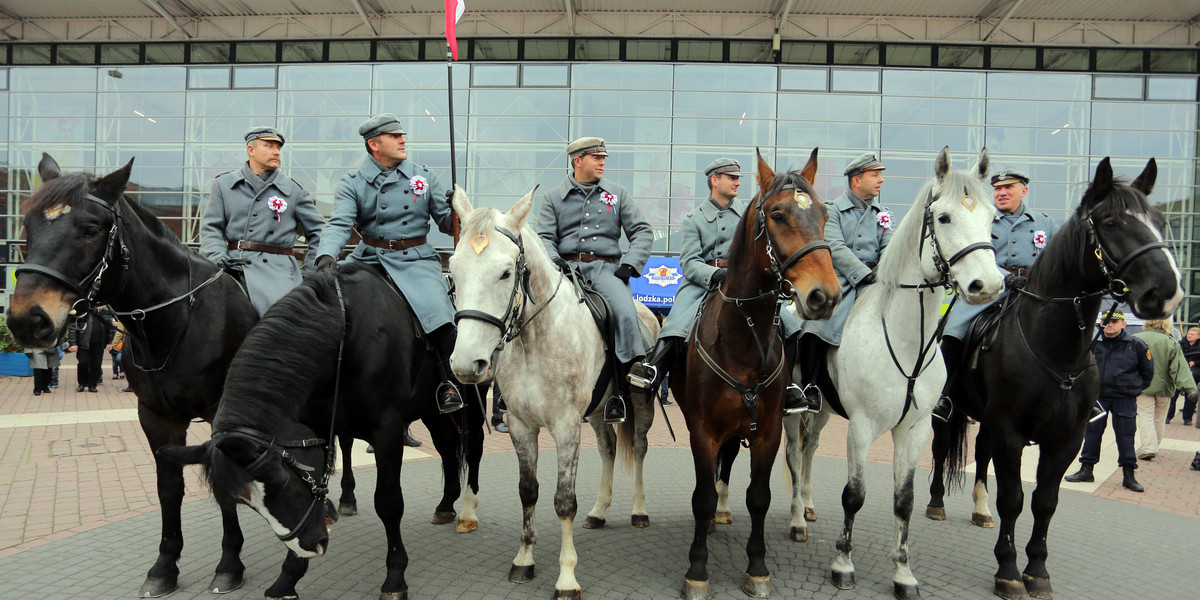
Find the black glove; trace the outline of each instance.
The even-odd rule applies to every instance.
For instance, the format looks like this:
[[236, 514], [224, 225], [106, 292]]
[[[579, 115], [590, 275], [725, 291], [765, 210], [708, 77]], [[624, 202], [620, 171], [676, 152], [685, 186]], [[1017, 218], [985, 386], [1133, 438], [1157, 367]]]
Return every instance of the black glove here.
[[315, 265], [318, 271], [327, 271], [336, 272], [337, 268], [337, 261], [331, 255], [323, 255], [317, 258]]
[[1006, 289], [1014, 290], [1024, 288], [1028, 282], [1026, 277], [1013, 274], [1007, 274], [1004, 279], [1004, 285]]
[[615, 276], [623, 281], [623, 282], [628, 283], [629, 279], [638, 276], [638, 270], [632, 266], [627, 264], [623, 264], [615, 271]]
[[566, 260], [560, 256], [553, 259], [552, 260], [555, 266], [562, 272], [566, 274], [570, 273], [572, 269], [570, 264]]
[[1187, 393], [1185, 397], [1188, 401], [1195, 402], [1200, 398], [1200, 391], [1193, 391]]
[[228, 272], [241, 272], [244, 266], [251, 263], [248, 259], [241, 258], [235, 259], [228, 256], [223, 256], [217, 260], [216, 264], [221, 269]]
[[710, 287], [716, 287], [722, 284], [727, 279], [727, 268], [719, 268], [714, 271], [710, 277]]
[[876, 282], [876, 274], [875, 270], [873, 270], [860, 279], [856, 286], [856, 287], [860, 287], [872, 284]]

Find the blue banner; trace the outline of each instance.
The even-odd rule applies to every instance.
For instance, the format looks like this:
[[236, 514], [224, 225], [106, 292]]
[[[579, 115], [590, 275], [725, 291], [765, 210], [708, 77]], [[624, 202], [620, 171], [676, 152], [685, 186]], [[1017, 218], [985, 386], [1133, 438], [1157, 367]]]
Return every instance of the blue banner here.
[[653, 309], [669, 308], [673, 306], [674, 298], [683, 277], [678, 257], [664, 257], [652, 256], [648, 260], [640, 276], [630, 281], [634, 298]]

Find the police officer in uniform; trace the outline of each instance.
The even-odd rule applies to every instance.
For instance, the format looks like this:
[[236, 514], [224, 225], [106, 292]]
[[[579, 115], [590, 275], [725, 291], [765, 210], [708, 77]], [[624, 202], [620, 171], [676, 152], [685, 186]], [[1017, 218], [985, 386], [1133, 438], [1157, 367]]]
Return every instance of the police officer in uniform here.
[[[651, 228], [626, 188], [603, 177], [607, 152], [604, 139], [585, 136], [566, 146], [572, 169], [566, 180], [543, 195], [537, 221], [537, 230], [552, 260], [562, 269], [576, 268], [606, 300], [612, 309], [615, 328], [615, 352], [621, 371], [613, 375], [621, 392], [608, 400], [604, 411], [605, 423], [620, 423], [626, 419], [627, 374], [633, 362], [642, 358], [639, 324], [629, 282], [630, 278], [639, 276], [651, 252], [653, 237]], [[628, 249], [622, 254], [619, 242], [622, 231], [628, 240]]]
[[884, 210], [874, 201], [879, 195], [885, 167], [874, 153], [864, 153], [854, 160], [843, 170], [847, 180], [846, 190], [832, 205], [824, 231], [825, 240], [830, 244], [833, 266], [842, 288], [842, 299], [828, 321], [803, 321], [802, 326], [799, 355], [804, 362], [802, 375], [803, 391], [813, 411], [819, 411], [823, 405], [823, 398], [814, 381], [830, 346], [840, 346], [842, 331], [854, 302], [858, 288], [874, 282], [880, 257], [891, 238], [894, 226], [890, 213]]
[[[201, 254], [227, 271], [241, 271], [251, 300], [260, 317], [275, 302], [301, 282], [302, 274], [292, 250], [298, 231], [303, 233], [310, 248], [317, 247], [325, 221], [308, 192], [297, 182], [279, 170], [284, 136], [272, 127], [259, 126], [245, 132], [248, 160], [241, 168], [220, 173], [212, 182], [209, 200], [200, 221]], [[314, 258], [310, 251], [305, 270], [311, 270]]]
[[413, 310], [437, 356], [443, 377], [435, 396], [442, 413], [458, 411], [463, 405], [460, 393], [454, 383], [448, 361], [453, 350], [456, 334], [453, 319], [455, 313], [437, 251], [426, 240], [431, 218], [443, 232], [450, 232], [451, 208], [444, 190], [432, 176], [428, 168], [408, 160], [405, 133], [395, 114], [386, 113], [372, 117], [359, 127], [368, 155], [358, 169], [343, 176], [336, 188], [333, 210], [317, 253], [317, 268], [336, 269], [336, 259], [349, 239], [355, 226], [363, 238], [347, 260], [381, 264]]
[[[677, 291], [672, 308], [661, 329], [655, 346], [646, 361], [633, 365], [629, 377], [630, 383], [648, 392], [656, 388], [666, 375], [666, 367], [674, 363], [678, 352], [689, 335], [703, 299], [711, 289], [719, 286], [726, 279], [729, 248], [740, 220], [748, 208], [747, 201], [737, 198], [742, 172], [738, 161], [728, 158], [718, 158], [710, 163], [704, 170], [710, 194], [683, 217], [680, 262], [684, 277]], [[787, 392], [784, 414], [795, 414], [806, 410], [805, 399], [798, 386], [792, 383]], [[785, 310], [780, 313], [785, 339], [794, 342], [792, 337], [799, 332], [799, 322], [791, 312]], [[795, 342], [785, 345], [789, 366], [795, 362]]]

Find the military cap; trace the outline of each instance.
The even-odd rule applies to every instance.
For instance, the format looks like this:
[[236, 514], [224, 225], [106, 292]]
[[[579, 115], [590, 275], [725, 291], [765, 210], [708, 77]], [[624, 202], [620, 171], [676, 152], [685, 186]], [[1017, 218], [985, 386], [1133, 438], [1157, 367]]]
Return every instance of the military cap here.
[[277, 129], [267, 126], [256, 126], [247, 130], [244, 135], [245, 142], [248, 144], [255, 140], [269, 140], [276, 141], [283, 145], [285, 141], [283, 136]]
[[848, 165], [844, 171], [844, 176], [851, 177], [860, 174], [866, 171], [879, 170], [881, 171], [886, 169], [874, 153], [864, 153], [858, 157]]
[[740, 177], [743, 175], [740, 169], [740, 163], [734, 159], [726, 158], [719, 158], [708, 164], [704, 171], [706, 177], [723, 174], [729, 175], [735, 177]]
[[406, 135], [396, 115], [389, 113], [384, 113], [372, 117], [359, 126], [358, 133], [366, 140], [374, 138], [382, 134], [387, 133]]
[[1028, 185], [1030, 178], [1023, 173], [1014, 169], [1007, 169], [996, 173], [991, 178], [991, 186], [996, 187], [1019, 182], [1024, 185]]
[[589, 154], [601, 156], [608, 156], [604, 139], [596, 137], [584, 137], [571, 142], [566, 149], [567, 154], [572, 158]]
[[[1119, 320], [1124, 321], [1126, 316], [1121, 312], [1114, 311], [1111, 315], [1106, 318], [1102, 318], [1102, 322], [1106, 324], [1111, 321]], [[1104, 314], [1105, 315], [1109, 314], [1106, 311]]]

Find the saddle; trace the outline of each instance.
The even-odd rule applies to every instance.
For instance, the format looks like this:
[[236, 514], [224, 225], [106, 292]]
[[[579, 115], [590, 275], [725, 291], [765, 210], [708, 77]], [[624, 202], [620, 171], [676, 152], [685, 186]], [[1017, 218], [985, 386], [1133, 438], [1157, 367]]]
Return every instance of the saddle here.
[[592, 393], [592, 398], [584, 413], [585, 417], [593, 413], [604, 400], [604, 396], [615, 374], [619, 372], [615, 351], [616, 332], [614, 315], [606, 299], [594, 289], [592, 282], [573, 268], [568, 276], [574, 287], [579, 301], [587, 306], [600, 333], [604, 346], [605, 361]]
[[999, 330], [998, 325], [1011, 303], [1011, 299], [1016, 294], [1010, 294], [1004, 301], [991, 305], [978, 315], [971, 323], [966, 333], [963, 345], [962, 365], [972, 371], [976, 370], [980, 354], [988, 350], [994, 341]]

